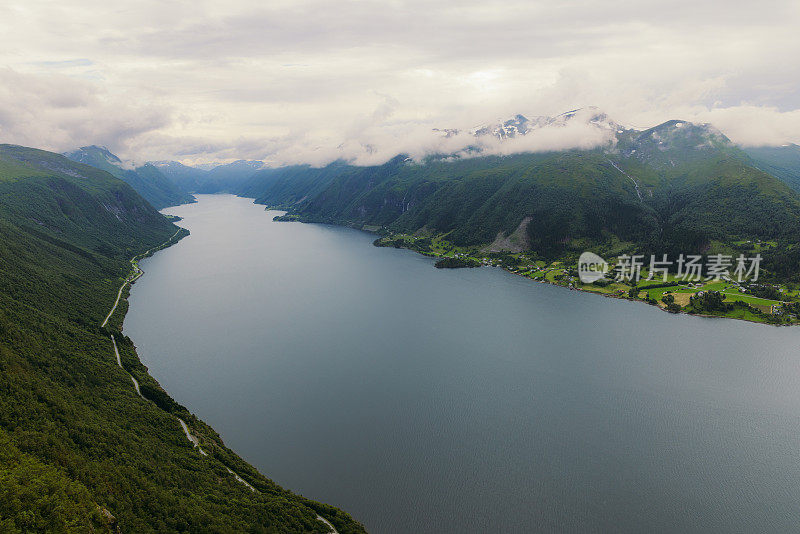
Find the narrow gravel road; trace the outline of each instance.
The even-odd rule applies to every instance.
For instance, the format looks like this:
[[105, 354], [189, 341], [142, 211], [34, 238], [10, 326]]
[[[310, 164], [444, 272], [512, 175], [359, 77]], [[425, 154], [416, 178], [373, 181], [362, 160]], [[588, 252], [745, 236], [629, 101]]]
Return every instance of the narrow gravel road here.
[[144, 398], [141, 393], [138, 381], [129, 373], [124, 368], [122, 364], [119, 352], [113, 335], [112, 333], [111, 338], [118, 365], [122, 369], [126, 372], [132, 381], [134, 388], [136, 392], [140, 397]]

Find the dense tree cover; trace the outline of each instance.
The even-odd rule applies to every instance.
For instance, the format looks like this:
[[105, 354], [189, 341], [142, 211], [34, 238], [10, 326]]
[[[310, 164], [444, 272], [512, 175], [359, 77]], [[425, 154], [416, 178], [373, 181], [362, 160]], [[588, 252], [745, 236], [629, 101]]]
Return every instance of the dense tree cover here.
[[773, 286], [768, 284], [754, 284], [748, 284], [747, 291], [748, 293], [760, 298], [779, 301], [784, 300], [780, 291]]
[[800, 192], [800, 146], [793, 144], [775, 147], [751, 147], [746, 150], [747, 154], [751, 157], [757, 167], [779, 178], [785, 182], [796, 191]]
[[306, 165], [293, 166], [275, 169], [264, 169], [253, 175], [242, 187], [239, 192], [240, 196], [255, 197], [262, 197], [268, 189], [269, 192], [268, 202], [265, 196], [255, 203], [266, 203], [273, 207], [293, 207], [296, 203], [323, 192], [333, 180], [345, 173], [351, 172], [353, 168], [342, 162], [338, 161], [321, 168], [317, 168]]
[[7, 533], [40, 532], [84, 532], [110, 530], [114, 521], [95, 503], [86, 487], [68, 477], [59, 469], [39, 461], [36, 457], [22, 452], [14, 446], [5, 431], [0, 430], [0, 504], [0, 531]]
[[448, 257], [440, 260], [435, 263], [435, 268], [472, 268], [481, 266], [481, 263], [476, 260], [472, 258], [464, 258]]
[[[0, 146], [0, 532], [83, 532], [94, 531], [163, 532], [326, 532], [326, 526], [315, 517], [321, 513], [341, 532], [363, 532], [363, 527], [337, 508], [310, 501], [279, 487], [229, 450], [215, 432], [165, 393], [137, 358], [131, 340], [118, 332], [125, 309], [124, 300], [106, 329], [99, 326], [114, 301], [118, 288], [130, 269], [129, 258], [168, 240], [178, 229], [124, 183], [106, 173], [55, 154], [17, 147]], [[113, 332], [118, 342], [124, 368], [139, 380], [147, 400], [136, 395], [127, 373], [117, 366], [109, 335]], [[208, 456], [198, 454], [180, 428], [175, 416], [180, 415], [200, 438]], [[253, 493], [229, 474], [228, 466], [259, 490]]]
[[690, 304], [694, 311], [702, 313], [703, 312], [723, 312], [732, 309], [733, 304], [724, 302], [726, 296], [717, 291], [704, 291], [690, 297]]
[[623, 241], [641, 252], [673, 255], [705, 252], [713, 242], [732, 244], [741, 239], [773, 239], [785, 244], [800, 241], [800, 196], [779, 179], [755, 167], [752, 159], [715, 130], [678, 121], [672, 121], [646, 131], [621, 133], [616, 149], [466, 158], [430, 157], [419, 163], [400, 156], [380, 166], [356, 167], [338, 162], [323, 168], [300, 166], [266, 170], [254, 175], [239, 194], [256, 198], [256, 202], [289, 210], [289, 219], [384, 228], [391, 232], [446, 234], [449, 242], [464, 246], [491, 244], [499, 235], [523, 234], [526, 247], [546, 257], [559, 258], [570, 252]]
[[184, 165], [175, 161], [163, 161], [151, 163], [169, 180], [182, 191], [193, 193], [198, 191], [204, 181], [208, 171], [201, 169]]
[[734, 159], [720, 158], [711, 159], [672, 171], [666, 186], [656, 194], [655, 208], [660, 212], [665, 238], [685, 248], [697, 242], [709, 242], [713, 240], [729, 240], [736, 237], [752, 237], [797, 240], [800, 233], [800, 197], [785, 184], [776, 178]]
[[101, 169], [126, 182], [153, 206], [159, 209], [169, 206], [194, 202], [194, 198], [189, 194], [169, 180], [153, 164], [147, 164], [134, 168], [125, 168], [119, 158], [103, 147], [93, 146], [87, 146], [65, 154], [71, 159]]
[[665, 304], [666, 310], [672, 313], [678, 313], [683, 309], [680, 305], [676, 303], [674, 295], [667, 293], [662, 296], [661, 301]]
[[768, 278], [780, 280], [788, 280], [796, 282], [800, 281], [800, 244], [796, 243], [789, 243], [787, 246], [770, 248], [761, 252], [763, 259], [762, 263]]
[[[729, 314], [743, 311], [758, 318], [760, 322], [764, 322], [772, 324], [792, 324], [787, 314], [765, 311], [742, 300], [727, 301], [725, 295], [717, 291], [702, 291], [690, 297], [690, 302], [686, 309], [691, 314], [699, 314], [717, 316], [730, 316]], [[782, 303], [783, 312], [796, 313], [798, 309], [797, 303]], [[680, 307], [674, 303], [670, 303], [667, 309], [671, 311], [680, 311]], [[675, 310], [669, 307], [677, 307]]]

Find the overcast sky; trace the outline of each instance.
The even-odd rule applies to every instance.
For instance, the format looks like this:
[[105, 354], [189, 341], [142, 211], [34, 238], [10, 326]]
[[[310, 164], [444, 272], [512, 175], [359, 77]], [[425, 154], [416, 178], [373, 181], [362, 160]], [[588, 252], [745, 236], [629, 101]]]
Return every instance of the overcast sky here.
[[551, 115], [594, 104], [626, 126], [645, 127], [673, 118], [712, 123], [742, 144], [800, 143], [800, 3], [796, 1], [608, 0], [490, 1], [274, 1], [80, 1], [4, 0], [0, 20], [0, 141], [61, 151], [87, 144], [104, 144], [123, 157], [137, 160], [176, 159], [189, 163], [248, 158], [284, 162], [323, 162], [340, 156], [381, 159], [402, 151], [422, 150], [432, 142], [431, 128], [468, 128], [514, 114]]

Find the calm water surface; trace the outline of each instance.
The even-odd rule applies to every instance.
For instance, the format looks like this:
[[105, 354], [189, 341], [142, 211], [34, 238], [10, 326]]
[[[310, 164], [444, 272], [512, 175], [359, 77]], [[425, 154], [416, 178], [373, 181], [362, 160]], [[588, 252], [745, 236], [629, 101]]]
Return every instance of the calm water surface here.
[[228, 445], [280, 484], [306, 496], [343, 507], [375, 533], [579, 531], [788, 532], [800, 529], [800, 330], [667, 314], [648, 306], [589, 295], [532, 282], [494, 268], [437, 270], [430, 259], [408, 251], [370, 246], [374, 236], [344, 228], [271, 221], [274, 213], [234, 196], [201, 196], [198, 204], [171, 208], [193, 235], [141, 263], [147, 274], [136, 283], [125, 325], [146, 366], [174, 397], [217, 429]]

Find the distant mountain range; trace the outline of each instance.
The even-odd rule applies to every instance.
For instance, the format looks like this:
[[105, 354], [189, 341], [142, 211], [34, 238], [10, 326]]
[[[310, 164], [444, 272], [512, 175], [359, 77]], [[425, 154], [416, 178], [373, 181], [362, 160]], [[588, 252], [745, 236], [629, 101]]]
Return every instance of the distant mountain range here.
[[[588, 150], [575, 149], [501, 156], [481, 154], [481, 142], [469, 154], [432, 156], [417, 162], [401, 155], [382, 165], [359, 168], [339, 161], [322, 168], [299, 166], [261, 170], [245, 183], [238, 194], [255, 198], [256, 202], [289, 210], [288, 218], [442, 236], [457, 245], [483, 245], [496, 250], [531, 250], [553, 257], [592, 247], [599, 247], [670, 253], [710, 252], [722, 246], [733, 247], [741, 240], [775, 239], [794, 247], [800, 240], [800, 158], [795, 147], [743, 150], [713, 126], [674, 119], [645, 130], [625, 128], [596, 109], [570, 111], [559, 116], [529, 119], [521, 115], [468, 132], [478, 140], [488, 136], [501, 142], [513, 142], [540, 130], [581, 124], [604, 134], [609, 142]], [[441, 130], [445, 136], [460, 135], [457, 130]]]
[[225, 164], [213, 165], [208, 170], [187, 166], [175, 161], [159, 161], [136, 165], [124, 162], [105, 147], [90, 145], [63, 154], [72, 160], [104, 170], [128, 183], [152, 205], [158, 209], [170, 206], [194, 202], [193, 193], [204, 194], [224, 192], [236, 193], [244, 181], [265, 165], [260, 161], [241, 160]]
[[223, 192], [237, 192], [245, 180], [264, 167], [264, 163], [260, 161], [244, 160], [239, 160], [231, 163], [214, 166], [210, 169], [203, 169], [187, 166], [175, 161], [158, 161], [152, 163], [160, 172], [171, 180], [181, 190], [192, 193], [205, 194]]
[[71, 160], [86, 164], [103, 170], [121, 179], [130, 185], [152, 205], [158, 209], [174, 205], [195, 202], [193, 197], [162, 174], [156, 167], [149, 163], [138, 167], [126, 165], [106, 148], [93, 145], [83, 147], [64, 154]]
[[[523, 115], [518, 114], [511, 118], [497, 123], [481, 126], [471, 129], [470, 134], [477, 137], [492, 136], [501, 140], [514, 139], [544, 128], [555, 128], [567, 126], [575, 122], [590, 125], [599, 129], [622, 133], [625, 128], [612, 120], [604, 112], [594, 107], [589, 107], [569, 111], [553, 117], [545, 116], [537, 116], [529, 119]], [[459, 132], [452, 129], [448, 132]]]
[[[266, 168], [262, 162], [242, 160], [208, 169], [193, 168], [174, 161], [161, 161], [127, 170], [117, 157], [98, 147], [85, 147], [68, 156], [111, 171], [149, 198], [156, 183], [159, 191], [166, 191], [165, 180], [172, 188], [171, 202], [163, 198], [154, 203], [157, 207], [186, 200], [189, 193], [229, 192], [253, 198], [256, 202], [289, 210], [289, 216], [303, 220], [385, 228], [389, 231], [443, 233], [456, 244], [507, 244], [509, 235], [516, 236], [512, 248], [538, 250], [549, 255], [601, 243], [622, 242], [647, 250], [709, 251], [715, 242], [731, 243], [743, 239], [782, 239], [800, 242], [800, 147], [792, 146], [741, 149], [711, 125], [672, 120], [644, 130], [626, 128], [595, 107], [570, 111], [554, 117], [518, 115], [463, 132], [455, 129], [437, 130], [446, 137], [468, 134], [476, 142], [457, 154], [438, 154], [416, 162], [402, 154], [379, 166], [355, 166], [341, 160], [319, 168], [306, 165]], [[595, 148], [525, 152], [525, 138], [577, 127], [596, 133], [602, 141]], [[492, 147], [523, 142], [519, 153], [492, 155]]]
[[[471, 246], [488, 254], [526, 251], [528, 257], [556, 258], [568, 264], [588, 248], [605, 256], [621, 254], [762, 253], [766, 276], [800, 282], [800, 148], [796, 145], [741, 149], [711, 125], [672, 120], [644, 130], [625, 128], [596, 109], [530, 119], [520, 115], [466, 132], [476, 145], [457, 154], [437, 154], [416, 162], [402, 153], [381, 165], [355, 166], [341, 160], [319, 168], [306, 165], [266, 168], [258, 161], [240, 161], [204, 170], [169, 161], [130, 166], [103, 147], [86, 146], [64, 155], [18, 146], [0, 145], [0, 456], [8, 467], [3, 478], [0, 515], [12, 530], [130, 532], [198, 529], [206, 531], [321, 531], [317, 515], [324, 515], [342, 534], [364, 532], [363, 527], [342, 511], [281, 489], [228, 449], [216, 432], [165, 393], [138, 360], [133, 342], [123, 335], [119, 316], [100, 326], [131, 267], [129, 258], [164, 242], [180, 231], [154, 208], [193, 201], [191, 193], [232, 192], [287, 211], [285, 219], [341, 224], [383, 233], [415, 233], [419, 248], [434, 235], [446, 244]], [[600, 133], [604, 142], [593, 148], [496, 155], [483, 150], [492, 143], [507, 146], [535, 133], [579, 125]], [[201, 456], [186, 439], [175, 417], [185, 419], [209, 455]], [[240, 484], [227, 469], [240, 473], [257, 493]], [[120, 366], [113, 356], [110, 334], [120, 347]], [[140, 381], [143, 398], [134, 393], [129, 376]], [[17, 504], [32, 500], [36, 496], [35, 513]], [[456, 130], [440, 130], [444, 136], [464, 135]]]

